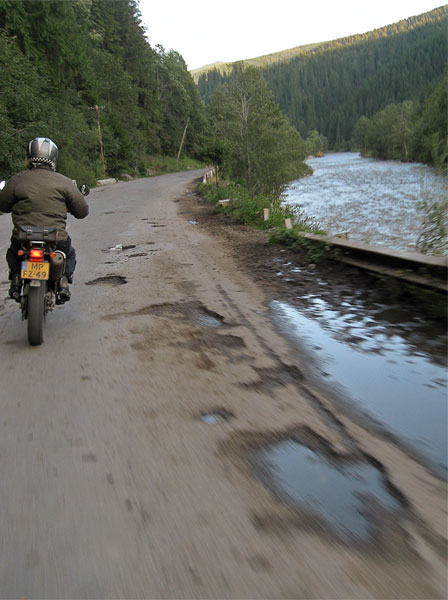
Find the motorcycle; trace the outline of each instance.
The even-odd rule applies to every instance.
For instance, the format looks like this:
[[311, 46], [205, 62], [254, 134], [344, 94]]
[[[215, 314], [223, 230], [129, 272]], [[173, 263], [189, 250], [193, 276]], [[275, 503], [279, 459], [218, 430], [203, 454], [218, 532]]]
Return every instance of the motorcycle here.
[[[44, 331], [46, 315], [54, 310], [55, 306], [64, 302], [60, 297], [61, 287], [61, 278], [65, 271], [66, 254], [56, 248], [58, 231], [54, 228], [21, 226], [18, 229], [18, 240], [21, 248], [16, 252], [21, 258], [21, 295], [17, 300], [20, 304], [22, 315], [22, 320], [28, 320], [27, 331], [29, 344], [34, 346], [42, 344], [44, 340]], [[81, 193], [86, 196], [90, 193], [88, 186], [84, 185], [79, 188]]]

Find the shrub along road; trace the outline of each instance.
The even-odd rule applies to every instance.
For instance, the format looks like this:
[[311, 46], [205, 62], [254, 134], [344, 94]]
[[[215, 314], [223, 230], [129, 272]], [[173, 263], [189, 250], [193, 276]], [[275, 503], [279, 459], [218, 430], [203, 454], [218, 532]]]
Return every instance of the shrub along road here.
[[[445, 597], [444, 541], [446, 509], [444, 484], [395, 446], [335, 412], [329, 400], [314, 388], [302, 358], [275, 329], [269, 318], [266, 290], [227, 251], [231, 241], [212, 234], [191, 216], [197, 199], [187, 195], [200, 171], [127, 182], [94, 190], [89, 198], [91, 213], [85, 221], [70, 220], [69, 229], [79, 256], [72, 301], [49, 316], [44, 346], [30, 348], [17, 306], [7, 299], [0, 302], [1, 419], [0, 424], [0, 478], [3, 490], [0, 511], [0, 593], [2, 597], [89, 598], [286, 598]], [[361, 458], [381, 469], [402, 509], [393, 519], [370, 508], [378, 537], [365, 544], [343, 542], [319, 521], [290, 508], [254, 477], [248, 459], [253, 449], [293, 433], [329, 454], [347, 455], [355, 462]], [[9, 240], [10, 216], [0, 217], [1, 254], [5, 253]], [[206, 423], [200, 415], [219, 411], [217, 423]], [[7, 270], [3, 267], [1, 298], [7, 296]]]

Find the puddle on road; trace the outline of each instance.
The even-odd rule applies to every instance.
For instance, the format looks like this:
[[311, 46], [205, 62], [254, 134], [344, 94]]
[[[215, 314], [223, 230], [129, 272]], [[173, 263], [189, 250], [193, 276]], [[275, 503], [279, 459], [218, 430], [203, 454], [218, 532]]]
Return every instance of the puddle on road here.
[[118, 275], [112, 275], [108, 276], [103, 276], [85, 283], [85, 285], [112, 285], [114, 286], [119, 285], [123, 285], [127, 283], [127, 281], [125, 277]]
[[184, 311], [187, 317], [194, 321], [196, 321], [199, 325], [212, 328], [217, 328], [223, 326], [224, 317], [215, 312], [208, 309], [200, 304], [194, 305], [190, 304], [189, 306], [185, 306]]
[[[310, 296], [308, 307], [298, 309], [285, 302], [273, 301], [272, 308], [275, 318], [282, 330], [308, 357], [308, 366], [320, 382], [356, 414], [369, 416], [377, 428], [391, 434], [425, 462], [440, 476], [447, 477], [447, 373], [443, 361], [437, 362], [434, 356], [422, 350], [424, 346], [417, 331], [406, 339], [397, 327], [347, 301], [343, 310], [334, 310], [324, 299]], [[435, 345], [440, 347], [440, 340], [432, 339]], [[412, 331], [414, 324], [408, 323], [408, 329]]]
[[229, 419], [234, 417], [233, 413], [225, 409], [216, 409], [208, 412], [201, 413], [200, 418], [204, 423], [209, 424], [218, 424], [229, 420]]
[[309, 525], [315, 522], [321, 530], [330, 531], [345, 542], [372, 542], [378, 534], [381, 525], [387, 517], [395, 519], [406, 508], [403, 502], [398, 499], [399, 495], [394, 495], [389, 484], [380, 469], [365, 459], [350, 460], [332, 455], [324, 455], [299, 442], [291, 437], [283, 441], [258, 450], [252, 456], [255, 475], [281, 499], [301, 513]]
[[117, 252], [126, 251], [126, 250], [135, 248], [136, 246], [135, 244], [123, 245], [119, 243], [114, 246], [103, 250], [101, 251], [104, 252]]
[[183, 303], [164, 303], [151, 305], [143, 308], [132, 314], [149, 314], [157, 316], [169, 318], [183, 315], [190, 320], [195, 322], [202, 326], [210, 328], [217, 328], [223, 326], [225, 318], [221, 315], [209, 309], [197, 301], [191, 301]]

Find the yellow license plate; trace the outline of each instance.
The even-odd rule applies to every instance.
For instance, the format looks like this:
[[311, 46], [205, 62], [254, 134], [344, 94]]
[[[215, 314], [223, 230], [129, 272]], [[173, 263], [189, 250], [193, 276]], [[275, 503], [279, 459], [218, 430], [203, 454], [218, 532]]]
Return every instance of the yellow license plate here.
[[50, 263], [46, 262], [36, 262], [22, 261], [21, 274], [22, 279], [28, 279], [47, 280], [49, 279]]

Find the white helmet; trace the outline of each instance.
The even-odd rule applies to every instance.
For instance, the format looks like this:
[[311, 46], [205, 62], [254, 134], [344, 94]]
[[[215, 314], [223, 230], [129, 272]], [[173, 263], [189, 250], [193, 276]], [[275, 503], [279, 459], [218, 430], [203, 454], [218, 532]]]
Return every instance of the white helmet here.
[[48, 138], [38, 137], [29, 142], [27, 153], [28, 158], [32, 164], [49, 164], [54, 171], [56, 168], [56, 163], [58, 156], [58, 148], [54, 142]]

